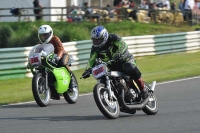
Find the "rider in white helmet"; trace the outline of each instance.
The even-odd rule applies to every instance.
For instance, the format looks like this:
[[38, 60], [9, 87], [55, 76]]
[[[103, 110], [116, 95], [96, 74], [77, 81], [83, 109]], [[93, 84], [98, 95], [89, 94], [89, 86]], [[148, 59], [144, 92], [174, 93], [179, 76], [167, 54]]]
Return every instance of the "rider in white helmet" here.
[[56, 56], [55, 60], [58, 65], [58, 67], [64, 66], [68, 68], [69, 67], [65, 65], [67, 64], [69, 58], [68, 54], [64, 49], [63, 45], [60, 39], [59, 38], [59, 37], [53, 35], [53, 31], [51, 27], [48, 25], [43, 25], [39, 27], [38, 32], [38, 38], [40, 42], [38, 43], [41, 44], [51, 44], [53, 45], [55, 50], [54, 51], [55, 54], [57, 54], [57, 58]]
[[[68, 63], [69, 59], [69, 54], [65, 51], [62, 43], [60, 39], [59, 38], [59, 37], [53, 35], [53, 31], [51, 27], [48, 25], [43, 25], [39, 27], [38, 32], [38, 38], [40, 42], [38, 43], [41, 44], [52, 44], [54, 47], [54, 53], [57, 54], [57, 57], [55, 57], [55, 62], [57, 65], [57, 67], [66, 67], [69, 71], [70, 72], [71, 72], [69, 68], [70, 63], [69, 65]], [[73, 86], [69, 88], [73, 88], [76, 84], [74, 84], [74, 79], [73, 77], [70, 83], [70, 86]], [[54, 94], [52, 99], [60, 99], [60, 95], [58, 94]]]

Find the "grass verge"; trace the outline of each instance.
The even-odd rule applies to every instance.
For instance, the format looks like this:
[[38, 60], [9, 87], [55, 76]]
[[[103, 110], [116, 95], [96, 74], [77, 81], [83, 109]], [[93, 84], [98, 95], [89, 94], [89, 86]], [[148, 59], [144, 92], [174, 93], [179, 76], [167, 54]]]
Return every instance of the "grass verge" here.
[[[136, 58], [137, 62], [137, 64], [142, 73], [142, 76], [147, 83], [151, 83], [154, 79], [158, 82], [168, 81], [171, 80], [189, 77], [198, 76], [200, 75], [200, 68], [199, 70], [200, 62], [200, 52], [197, 52], [193, 53], [177, 53], [162, 55], [149, 56], [145, 57], [140, 57]], [[32, 95], [31, 86], [31, 78], [25, 78], [21, 79], [18, 79], [0, 80], [0, 95], [1, 93], [0, 101], [0, 105], [3, 105], [13, 103], [24, 102], [29, 101], [33, 101], [34, 99]], [[91, 92], [96, 82], [96, 80], [95, 80], [91, 77], [87, 79], [80, 79], [81, 76], [84, 70], [80, 69], [75, 71], [74, 72], [77, 78], [79, 84], [80, 92], [81, 93], [86, 93]]]
[[[0, 29], [0, 36], [1, 38], [0, 45], [2, 48], [17, 47], [25, 47], [37, 45], [35, 44], [38, 43], [38, 38], [37, 33], [38, 27], [44, 24], [48, 24], [49, 25], [53, 28], [54, 34], [60, 38], [62, 42], [69, 42], [74, 41], [89, 40], [90, 38], [90, 33], [92, 29], [93, 28], [98, 24], [96, 23], [86, 22], [76, 23], [56, 22], [36, 21], [38, 22], [33, 22], [29, 23], [25, 22], [1, 22]], [[152, 23], [146, 24], [144, 23], [127, 21], [123, 20], [122, 22], [101, 23], [99, 24], [105, 26], [109, 33], [113, 33], [118, 34], [123, 37], [128, 36], [141, 36], [146, 35], [167, 34], [173, 33], [184, 32], [195, 31], [195, 29], [200, 27], [198, 25], [192, 26], [186, 25], [182, 25], [178, 27], [177, 26], [162, 24], [156, 24]]]

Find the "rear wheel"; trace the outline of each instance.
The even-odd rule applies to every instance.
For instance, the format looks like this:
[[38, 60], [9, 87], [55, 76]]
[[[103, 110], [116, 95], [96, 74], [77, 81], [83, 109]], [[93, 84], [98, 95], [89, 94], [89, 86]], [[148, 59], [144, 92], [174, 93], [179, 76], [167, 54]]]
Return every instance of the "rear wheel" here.
[[98, 84], [96, 84], [93, 90], [93, 94], [95, 102], [96, 102], [97, 106], [104, 116], [108, 118], [109, 119], [115, 119], [119, 117], [119, 111], [120, 113], [118, 101], [114, 101], [114, 99], [109, 99], [108, 94], [108, 92], [104, 84], [100, 83]]
[[[141, 110], [146, 113], [148, 115], [155, 115], [158, 111], [158, 104], [156, 96], [154, 92], [151, 92], [150, 95], [148, 104]], [[149, 85], [145, 83], [145, 88], [148, 90], [150, 90], [150, 86]]]
[[45, 83], [46, 85], [45, 79], [42, 74], [43, 73], [35, 73], [33, 78], [32, 81], [32, 92], [35, 100], [37, 104], [41, 107], [45, 107], [49, 104], [50, 98], [50, 90], [46, 88], [45, 87]]
[[72, 76], [70, 77], [72, 78], [71, 81], [73, 81], [74, 86], [71, 86], [71, 83], [69, 89], [64, 93], [63, 94], [63, 95], [65, 99], [69, 104], [73, 104], [77, 102], [78, 101], [79, 93], [79, 88], [77, 80], [73, 72], [71, 72]]

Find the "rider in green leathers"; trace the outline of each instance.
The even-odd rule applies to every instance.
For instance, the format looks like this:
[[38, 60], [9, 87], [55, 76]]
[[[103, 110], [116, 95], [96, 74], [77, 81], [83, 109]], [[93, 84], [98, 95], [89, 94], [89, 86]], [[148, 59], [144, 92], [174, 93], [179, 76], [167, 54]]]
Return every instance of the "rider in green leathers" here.
[[141, 72], [140, 71], [136, 65], [136, 63], [132, 54], [130, 54], [128, 50], [128, 46], [121, 37], [115, 34], [108, 34], [108, 31], [102, 26], [97, 26], [91, 30], [91, 37], [93, 44], [91, 50], [90, 56], [85, 72], [82, 74], [83, 78], [87, 78], [90, 76], [85, 73], [88, 73], [95, 64], [95, 62], [96, 58], [100, 58], [105, 62], [113, 59], [116, 62], [112, 62], [114, 63], [108, 65], [108, 68], [111, 70], [116, 71], [120, 71], [124, 72], [134, 80], [139, 88], [141, 92], [142, 98], [144, 99], [148, 97], [148, 93], [145, 91], [144, 86], [144, 82], [141, 76]]

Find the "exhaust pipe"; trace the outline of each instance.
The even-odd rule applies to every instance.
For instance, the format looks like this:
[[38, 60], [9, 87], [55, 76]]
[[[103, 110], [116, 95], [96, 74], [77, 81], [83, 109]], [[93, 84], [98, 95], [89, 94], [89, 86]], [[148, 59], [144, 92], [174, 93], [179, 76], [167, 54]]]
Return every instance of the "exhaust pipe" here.
[[153, 91], [154, 91], [156, 83], [156, 81], [153, 81], [151, 85], [151, 88], [149, 88]]
[[[121, 102], [122, 105], [125, 110], [130, 110], [128, 111], [133, 110], [141, 110], [148, 104], [150, 95], [145, 99], [142, 103], [134, 105], [129, 105], [131, 106], [126, 105], [126, 104], [124, 100], [124, 89], [121, 89], [121, 100], [120, 98]], [[150, 88], [153, 92], [155, 89], [156, 81], [153, 81], [150, 87]]]
[[149, 95], [142, 103], [134, 105], [129, 105], [131, 106], [126, 105], [125, 101], [124, 100], [124, 89], [121, 89], [121, 100], [120, 98], [121, 102], [121, 103], [124, 109], [127, 110], [142, 110], [147, 104], [149, 100], [149, 96], [150, 97]]

